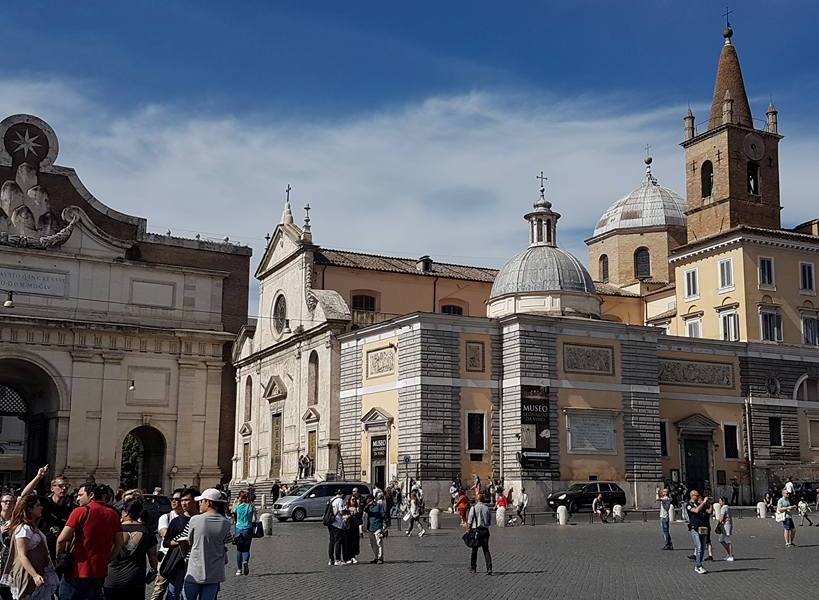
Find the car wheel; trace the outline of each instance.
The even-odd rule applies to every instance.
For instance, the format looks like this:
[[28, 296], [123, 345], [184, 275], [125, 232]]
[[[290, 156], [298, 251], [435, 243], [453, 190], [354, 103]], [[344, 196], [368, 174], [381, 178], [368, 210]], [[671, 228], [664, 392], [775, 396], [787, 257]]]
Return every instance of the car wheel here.
[[567, 507], [570, 514], [574, 514], [578, 511], [578, 507], [576, 503], [577, 502], [572, 501], [568, 503], [568, 507]]
[[289, 519], [286, 517], [277, 517], [277, 520], [280, 522], [285, 522]]
[[302, 508], [296, 508], [292, 514], [292, 518], [294, 522], [300, 522], [304, 520], [306, 516], [306, 511]]

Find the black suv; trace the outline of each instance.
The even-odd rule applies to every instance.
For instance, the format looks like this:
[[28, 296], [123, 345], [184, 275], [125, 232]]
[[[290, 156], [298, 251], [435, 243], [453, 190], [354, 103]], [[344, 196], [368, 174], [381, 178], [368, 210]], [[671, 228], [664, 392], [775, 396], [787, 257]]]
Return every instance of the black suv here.
[[570, 513], [577, 513], [581, 508], [591, 507], [594, 499], [602, 492], [604, 504], [611, 509], [615, 504], [626, 505], [626, 496], [624, 490], [615, 483], [611, 482], [587, 482], [573, 484], [568, 489], [551, 493], [547, 499], [547, 505], [555, 512], [560, 505], [566, 506]]

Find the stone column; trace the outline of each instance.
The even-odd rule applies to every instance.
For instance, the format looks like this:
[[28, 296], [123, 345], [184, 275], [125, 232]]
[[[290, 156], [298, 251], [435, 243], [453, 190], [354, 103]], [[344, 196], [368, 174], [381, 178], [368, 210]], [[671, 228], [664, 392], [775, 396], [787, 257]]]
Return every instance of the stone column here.
[[176, 437], [176, 444], [173, 450], [174, 461], [178, 468], [178, 472], [176, 477], [177, 485], [190, 485], [198, 481], [198, 473], [201, 466], [201, 453], [197, 455], [196, 448], [201, 448], [202, 436], [194, 421], [196, 393], [196, 380], [198, 368], [202, 365], [197, 361], [180, 358], [178, 362], [177, 416]]
[[122, 437], [119, 430], [118, 421], [118, 413], [125, 404], [128, 384], [124, 376], [122, 367], [123, 353], [105, 352], [102, 356], [104, 365], [103, 372], [101, 403], [101, 415], [99, 432], [99, 451], [96, 469], [93, 475], [97, 483], [110, 485], [114, 490], [119, 483], [120, 468]]
[[207, 487], [213, 486], [220, 482], [222, 475], [218, 462], [221, 396], [221, 376], [224, 363], [220, 361], [208, 361], [206, 365], [206, 386], [205, 407], [204, 440], [201, 475], [202, 482]]
[[67, 425], [68, 433], [65, 468], [63, 473], [72, 483], [77, 484], [85, 480], [89, 472], [94, 472], [98, 465], [101, 430], [101, 422], [104, 368], [102, 356], [96, 352], [81, 350], [71, 351], [72, 358], [70, 416]]

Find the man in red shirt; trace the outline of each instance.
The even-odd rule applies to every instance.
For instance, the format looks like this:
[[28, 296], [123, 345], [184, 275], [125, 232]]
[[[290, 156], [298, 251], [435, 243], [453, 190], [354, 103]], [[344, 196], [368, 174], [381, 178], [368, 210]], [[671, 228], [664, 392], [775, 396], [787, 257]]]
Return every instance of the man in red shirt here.
[[[60, 600], [101, 600], [103, 596], [103, 584], [111, 558], [117, 554], [122, 546], [121, 523], [117, 513], [97, 499], [103, 497], [98, 486], [86, 483], [80, 487], [76, 497], [79, 507], [73, 510], [57, 541], [57, 551], [58, 555], [69, 551], [73, 558], [71, 572], [66, 574], [60, 585], [59, 594]], [[68, 550], [72, 540], [74, 545]]]

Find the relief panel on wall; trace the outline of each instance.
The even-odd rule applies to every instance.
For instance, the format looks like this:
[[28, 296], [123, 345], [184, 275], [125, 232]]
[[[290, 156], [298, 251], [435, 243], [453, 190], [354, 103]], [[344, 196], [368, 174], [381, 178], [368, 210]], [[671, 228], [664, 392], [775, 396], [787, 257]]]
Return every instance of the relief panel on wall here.
[[681, 360], [659, 359], [659, 380], [661, 384], [667, 384], [685, 386], [697, 386], [734, 388], [733, 364], [710, 362]]
[[394, 347], [390, 346], [389, 347], [368, 351], [366, 355], [367, 374], [367, 378], [377, 377], [391, 375], [395, 373], [396, 354]]
[[563, 359], [565, 372], [581, 373], [612, 376], [610, 375], [614, 375], [614, 357], [613, 348], [605, 346], [594, 346], [574, 344], [563, 344]]

